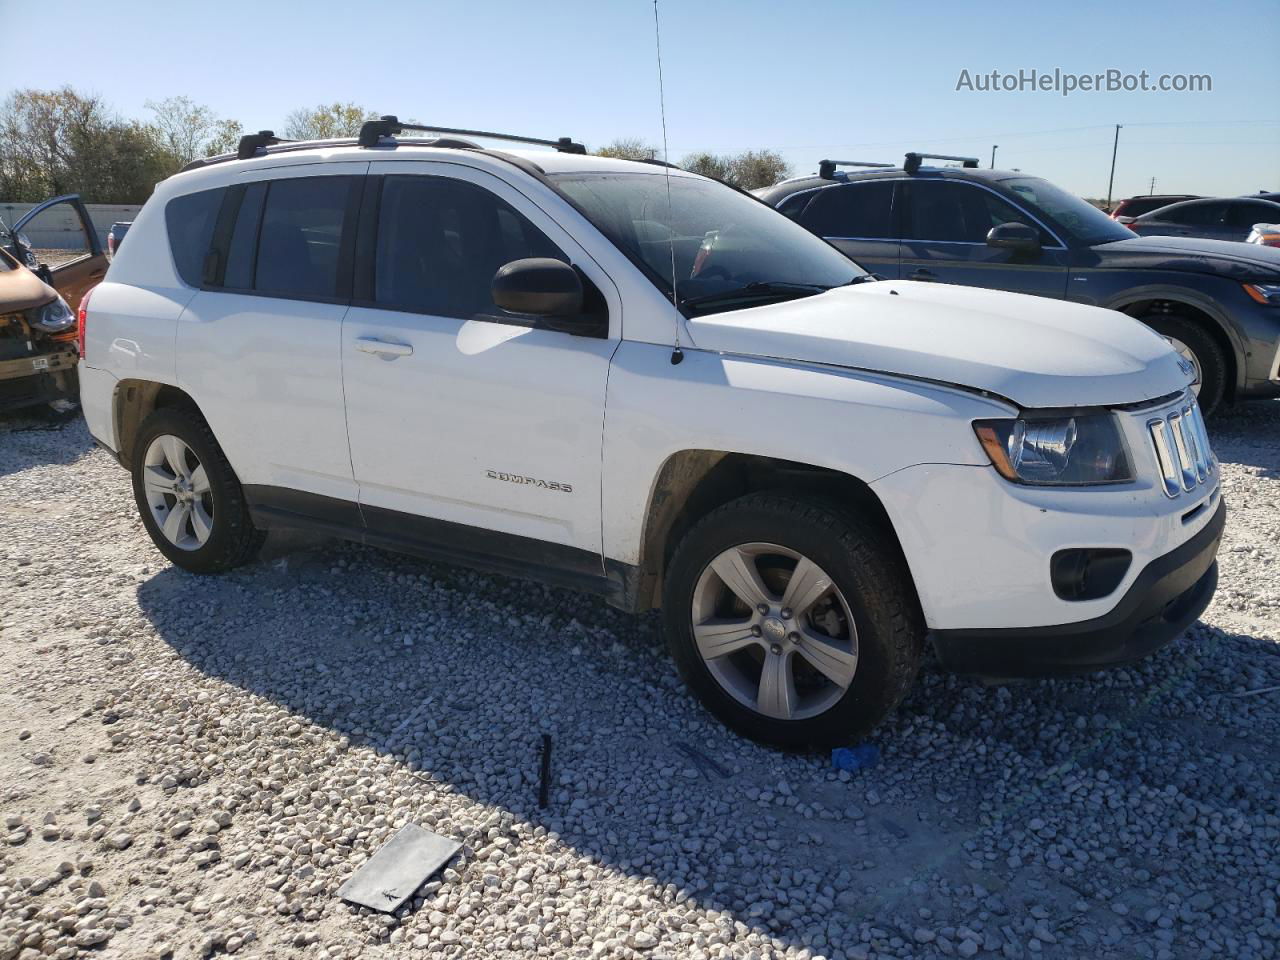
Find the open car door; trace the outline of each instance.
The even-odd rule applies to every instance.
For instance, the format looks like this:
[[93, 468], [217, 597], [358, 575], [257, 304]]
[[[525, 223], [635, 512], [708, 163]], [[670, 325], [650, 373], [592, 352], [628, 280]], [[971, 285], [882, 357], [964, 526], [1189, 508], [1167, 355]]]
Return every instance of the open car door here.
[[38, 274], [61, 294], [73, 311], [77, 309], [82, 296], [104, 277], [108, 264], [108, 260], [85, 205], [76, 193], [49, 199], [36, 206], [13, 225], [6, 240], [6, 245], [16, 258]]

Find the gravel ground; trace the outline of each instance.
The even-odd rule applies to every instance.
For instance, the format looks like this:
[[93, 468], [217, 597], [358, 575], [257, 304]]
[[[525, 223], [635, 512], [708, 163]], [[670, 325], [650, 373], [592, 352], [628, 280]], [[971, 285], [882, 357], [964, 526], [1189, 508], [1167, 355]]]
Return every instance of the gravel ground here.
[[[928, 662], [910, 699], [873, 737], [883, 755], [874, 770], [837, 774], [825, 756], [786, 756], [737, 739], [703, 714], [678, 683], [653, 616], [631, 619], [595, 599], [332, 542], [275, 538], [260, 563], [216, 580], [172, 569], [151, 547], [136, 516], [125, 473], [93, 446], [79, 419], [52, 430], [16, 417], [0, 424], [0, 838], [0, 957], [337, 957], [1191, 957], [1263, 958], [1279, 956], [1280, 777], [1280, 402], [1242, 407], [1212, 424], [1230, 513], [1217, 600], [1189, 635], [1139, 666], [1086, 678], [995, 686], [944, 675]], [[402, 824], [412, 821], [460, 840], [463, 852], [394, 917], [353, 909], [333, 896], [339, 884]], [[544, 731], [554, 739], [551, 803], [537, 808], [538, 743]]]

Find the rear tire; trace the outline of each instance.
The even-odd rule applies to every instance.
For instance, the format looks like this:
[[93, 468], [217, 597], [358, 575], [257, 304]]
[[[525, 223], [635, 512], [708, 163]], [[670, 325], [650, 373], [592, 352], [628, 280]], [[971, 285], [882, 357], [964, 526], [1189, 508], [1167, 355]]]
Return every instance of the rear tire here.
[[141, 425], [135, 442], [131, 471], [135, 498], [143, 523], [157, 548], [173, 563], [194, 573], [219, 573], [252, 561], [265, 541], [265, 532], [253, 527], [240, 483], [204, 419], [192, 408], [168, 407], [152, 413]]
[[1197, 397], [1202, 412], [1207, 416], [1219, 407], [1225, 395], [1228, 375], [1227, 359], [1221, 347], [1213, 335], [1200, 324], [1187, 318], [1174, 315], [1152, 314], [1139, 318], [1156, 332], [1170, 340], [1173, 346], [1196, 366], [1200, 382]]
[[663, 615], [669, 650], [685, 682], [709, 711], [737, 732], [756, 741], [792, 749], [846, 743], [865, 736], [899, 703], [916, 677], [925, 631], [909, 574], [895, 544], [881, 528], [828, 502], [774, 494], [752, 494], [731, 502], [708, 514], [685, 535], [670, 563], [665, 579]]

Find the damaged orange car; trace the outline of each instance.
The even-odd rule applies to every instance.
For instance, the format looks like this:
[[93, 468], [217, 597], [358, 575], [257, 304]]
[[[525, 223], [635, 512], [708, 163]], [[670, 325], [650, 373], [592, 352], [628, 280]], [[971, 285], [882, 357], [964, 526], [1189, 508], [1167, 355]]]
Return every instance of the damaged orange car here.
[[0, 225], [0, 375], [0, 411], [41, 404], [58, 405], [78, 401], [77, 365], [79, 357], [75, 311], [82, 297], [106, 272], [107, 260], [87, 211], [77, 195], [68, 195], [39, 204], [9, 228]]

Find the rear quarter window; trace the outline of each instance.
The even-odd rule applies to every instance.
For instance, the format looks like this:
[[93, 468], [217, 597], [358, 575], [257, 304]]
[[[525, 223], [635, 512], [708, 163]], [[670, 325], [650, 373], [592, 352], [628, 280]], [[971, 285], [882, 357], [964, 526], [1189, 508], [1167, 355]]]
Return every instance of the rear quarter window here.
[[165, 208], [166, 228], [175, 266], [181, 279], [190, 286], [198, 287], [202, 285], [204, 260], [210, 251], [212, 236], [225, 189], [225, 187], [177, 197], [169, 201]]

